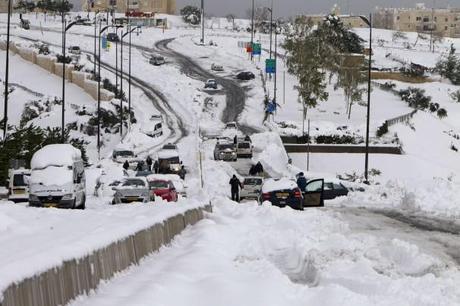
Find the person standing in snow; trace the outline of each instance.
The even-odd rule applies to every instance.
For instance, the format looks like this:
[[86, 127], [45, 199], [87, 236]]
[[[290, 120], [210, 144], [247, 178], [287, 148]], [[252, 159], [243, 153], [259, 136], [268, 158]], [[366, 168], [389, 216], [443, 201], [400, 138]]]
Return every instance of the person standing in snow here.
[[297, 179], [297, 184], [299, 188], [302, 192], [306, 192], [305, 191], [307, 184], [307, 179], [305, 177], [303, 172], [300, 172]]
[[148, 166], [148, 171], [151, 171], [152, 169], [152, 164], [153, 162], [150, 156], [148, 156], [146, 160], [147, 168]]
[[123, 168], [126, 172], [129, 168], [129, 163], [126, 159], [125, 162], [123, 164]]
[[184, 166], [181, 166], [181, 168], [178, 173], [179, 177], [183, 180], [185, 179], [186, 171]]
[[234, 174], [229, 183], [231, 186], [231, 193], [232, 201], [240, 202], [239, 201], [239, 189], [244, 187], [242, 185], [242, 184], [238, 178]]
[[260, 162], [260, 160], [255, 166], [255, 171], [257, 175], [263, 175], [264, 170], [263, 166]]
[[159, 170], [159, 164], [158, 160], [155, 160], [154, 165], [153, 163], [154, 173], [157, 174], [158, 174]]

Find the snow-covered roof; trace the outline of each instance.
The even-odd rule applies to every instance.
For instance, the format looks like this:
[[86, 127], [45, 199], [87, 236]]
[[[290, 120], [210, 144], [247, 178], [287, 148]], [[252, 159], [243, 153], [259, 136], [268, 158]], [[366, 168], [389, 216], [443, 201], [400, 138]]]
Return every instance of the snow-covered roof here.
[[285, 178], [278, 179], [280, 180], [270, 179], [266, 180], [263, 185], [262, 190], [263, 193], [275, 191], [280, 190], [293, 189], [298, 187], [296, 182], [291, 179]]
[[69, 144], [51, 144], [53, 145], [48, 145], [37, 151], [33, 156], [31, 162], [31, 169], [39, 169], [47, 167], [51, 165], [66, 166], [72, 166], [74, 161], [81, 160], [81, 154], [80, 150], [76, 148]]
[[179, 155], [177, 151], [175, 150], [160, 150], [158, 153], [158, 158], [163, 159], [167, 159], [177, 157], [179, 157]]

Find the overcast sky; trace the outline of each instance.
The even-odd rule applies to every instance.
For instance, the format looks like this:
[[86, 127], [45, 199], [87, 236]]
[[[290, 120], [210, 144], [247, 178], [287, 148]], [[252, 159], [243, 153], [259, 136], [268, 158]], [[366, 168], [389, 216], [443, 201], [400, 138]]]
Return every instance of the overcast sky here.
[[[376, 7], [414, 7], [416, 3], [425, 2], [426, 7], [432, 7], [434, 2], [436, 7], [446, 7], [449, 5], [452, 7], [460, 7], [460, 0], [431, 0], [427, 1], [419, 0], [273, 0], [275, 15], [282, 17], [293, 16], [302, 13], [307, 13], [311, 14], [320, 13], [325, 13], [329, 12], [331, 7], [336, 3], [341, 7], [341, 13], [346, 13], [363, 14], [368, 13]], [[208, 13], [217, 16], [224, 16], [230, 13], [236, 14], [240, 17], [246, 17], [246, 13], [251, 5], [251, 0], [204, 0], [206, 9]], [[200, 6], [201, 0], [176, 0], [178, 11], [184, 6], [190, 4]], [[269, 6], [272, 0], [255, 0], [257, 6]]]

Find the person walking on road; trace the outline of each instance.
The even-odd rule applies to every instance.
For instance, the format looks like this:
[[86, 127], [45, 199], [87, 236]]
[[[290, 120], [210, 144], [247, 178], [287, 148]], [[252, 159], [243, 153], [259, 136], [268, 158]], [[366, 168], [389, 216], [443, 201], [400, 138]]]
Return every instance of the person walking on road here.
[[240, 202], [239, 201], [239, 189], [244, 187], [240, 181], [234, 174], [229, 183], [231, 186], [231, 193], [232, 201]]
[[183, 180], [185, 179], [186, 171], [184, 166], [181, 166], [181, 168], [178, 173], [179, 177]]
[[123, 164], [123, 168], [126, 172], [129, 168], [129, 163], [126, 159], [125, 162]]
[[154, 173], [157, 174], [158, 174], [159, 170], [159, 164], [158, 160], [155, 160], [154, 165], [153, 163]]
[[297, 179], [297, 184], [299, 188], [302, 192], [306, 192], [305, 191], [307, 184], [307, 179], [305, 177], [303, 172], [300, 172]]
[[148, 166], [148, 171], [152, 171], [152, 166], [153, 162], [150, 156], [148, 156], [146, 160], [147, 168]]
[[255, 171], [257, 175], [262, 176], [264, 172], [264, 170], [263, 166], [260, 162], [259, 160], [255, 166]]

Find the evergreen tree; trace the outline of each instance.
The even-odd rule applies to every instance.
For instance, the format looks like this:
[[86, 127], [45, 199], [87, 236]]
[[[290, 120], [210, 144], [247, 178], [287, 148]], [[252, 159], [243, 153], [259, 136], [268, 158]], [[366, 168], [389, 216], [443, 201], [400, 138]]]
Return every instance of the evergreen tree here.
[[195, 6], [187, 5], [180, 10], [180, 13], [184, 21], [193, 25], [197, 25], [200, 24], [201, 20], [201, 10]]
[[460, 60], [456, 54], [456, 50], [452, 44], [450, 48], [449, 53], [446, 57], [442, 58], [436, 65], [436, 69], [440, 75], [448, 79], [455, 85], [460, 85]]

